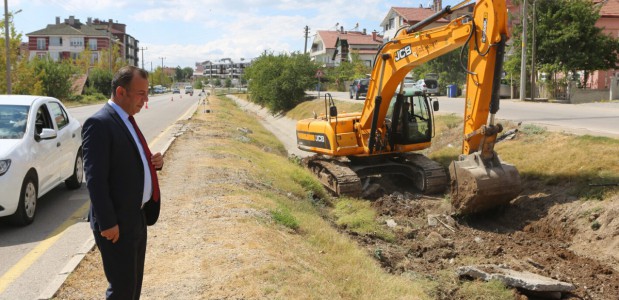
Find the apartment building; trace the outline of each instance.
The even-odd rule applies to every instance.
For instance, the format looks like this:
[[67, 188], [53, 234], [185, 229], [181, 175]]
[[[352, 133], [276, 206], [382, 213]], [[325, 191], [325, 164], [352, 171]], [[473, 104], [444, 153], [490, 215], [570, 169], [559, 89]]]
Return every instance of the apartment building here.
[[28, 43], [29, 59], [36, 57], [49, 57], [55, 61], [70, 59], [76, 59], [80, 54], [87, 49], [91, 51], [91, 60], [93, 63], [99, 60], [101, 56], [101, 52], [110, 48], [111, 43], [117, 44], [122, 58], [130, 65], [138, 66], [139, 58], [138, 54], [139, 48], [139, 41], [126, 32], [126, 25], [112, 20], [104, 21], [97, 19], [88, 18], [86, 24], [77, 19], [73, 15], [68, 18], [61, 22], [60, 17], [56, 17], [55, 23], [47, 25], [46, 28], [42, 29], [26, 34], [28, 38]]

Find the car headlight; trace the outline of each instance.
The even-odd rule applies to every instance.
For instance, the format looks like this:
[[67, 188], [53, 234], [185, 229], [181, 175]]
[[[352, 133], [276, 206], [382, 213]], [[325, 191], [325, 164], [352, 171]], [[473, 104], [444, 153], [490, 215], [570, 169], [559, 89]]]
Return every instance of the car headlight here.
[[11, 161], [10, 159], [6, 159], [4, 160], [0, 160], [0, 176], [4, 174], [8, 171], [9, 167], [10, 167]]

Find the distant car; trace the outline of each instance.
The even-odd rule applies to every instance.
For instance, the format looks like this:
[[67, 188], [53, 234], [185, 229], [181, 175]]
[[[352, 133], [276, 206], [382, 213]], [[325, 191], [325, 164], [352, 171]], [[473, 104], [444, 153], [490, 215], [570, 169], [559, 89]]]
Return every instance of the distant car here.
[[175, 94], [180, 94], [180, 89], [178, 88], [173, 88], [172, 93]]
[[427, 93], [427, 87], [424, 79], [419, 79], [415, 84], [415, 89], [421, 91], [425, 93]]
[[[414, 92], [418, 90], [418, 89], [416, 86], [416, 81], [412, 78], [414, 77], [405, 77], [404, 81], [403, 89], [404, 95], [411, 96], [409, 95], [413, 95]], [[399, 93], [400, 87], [400, 86], [398, 86], [397, 90]]]
[[434, 73], [429, 73], [425, 75], [424, 79], [423, 79], [426, 86], [426, 93], [429, 94], [434, 95], [438, 95], [439, 93], [438, 75]]
[[369, 79], [365, 78], [361, 79], [357, 79], [353, 80], [353, 82], [350, 86], [349, 92], [350, 96], [350, 100], [354, 98], [359, 101], [360, 97], [366, 97], [369, 83]]
[[71, 116], [61, 102], [55, 98], [40, 96], [10, 96], [2, 95], [0, 99], [0, 190], [2, 194], [0, 198], [0, 217], [8, 216], [11, 222], [18, 225], [27, 225], [33, 222], [35, 217], [38, 199], [57, 186], [64, 182], [69, 189], [76, 189], [82, 186], [84, 172], [82, 152], [81, 125], [78, 120]]
[[191, 86], [185, 86], [185, 94], [193, 94], [193, 87]]

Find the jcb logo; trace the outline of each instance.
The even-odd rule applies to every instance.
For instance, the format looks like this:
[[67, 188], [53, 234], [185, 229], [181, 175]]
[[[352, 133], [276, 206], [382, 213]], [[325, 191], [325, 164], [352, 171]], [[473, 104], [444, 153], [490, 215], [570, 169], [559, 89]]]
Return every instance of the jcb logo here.
[[412, 54], [412, 50], [410, 45], [409, 45], [397, 51], [396, 54], [395, 60], [396, 62]]
[[315, 137], [315, 141], [317, 142], [324, 143], [325, 139], [325, 137], [321, 135], [316, 135]]

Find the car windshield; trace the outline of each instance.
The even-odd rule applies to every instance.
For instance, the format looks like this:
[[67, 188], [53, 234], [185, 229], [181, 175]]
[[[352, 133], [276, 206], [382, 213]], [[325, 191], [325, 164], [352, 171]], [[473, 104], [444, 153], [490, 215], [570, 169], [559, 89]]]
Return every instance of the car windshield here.
[[29, 106], [17, 105], [0, 105], [0, 139], [21, 139], [24, 135], [26, 128], [27, 119]]

